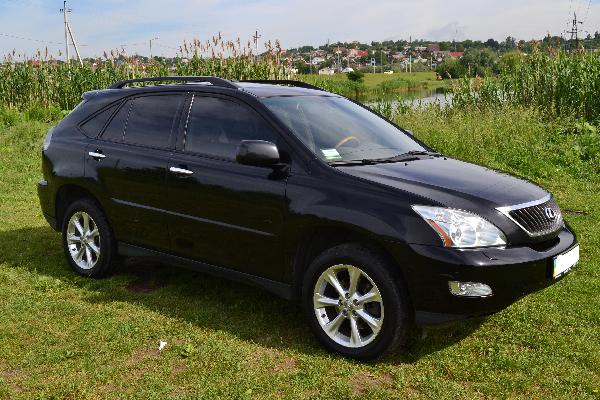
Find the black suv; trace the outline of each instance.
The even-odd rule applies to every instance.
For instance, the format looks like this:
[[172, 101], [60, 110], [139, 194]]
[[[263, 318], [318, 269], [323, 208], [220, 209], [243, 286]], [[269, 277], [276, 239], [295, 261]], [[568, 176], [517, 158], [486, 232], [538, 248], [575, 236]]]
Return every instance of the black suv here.
[[[401, 128], [356, 102], [297, 81], [232, 81], [211, 77], [171, 77], [123, 81], [106, 90], [85, 93], [83, 102], [48, 134], [43, 147], [43, 179], [37, 186], [44, 216], [54, 229], [62, 232], [66, 258], [75, 272], [92, 277], [103, 277], [121, 256], [148, 257], [261, 286], [282, 297], [299, 300], [318, 339], [330, 350], [362, 360], [373, 359], [401, 343], [411, 323], [430, 324], [490, 314], [505, 308], [520, 297], [557, 281], [579, 261], [579, 245], [550, 193], [533, 184], [490, 169], [445, 157], [435, 152]], [[147, 86], [128, 87], [142, 81]]]

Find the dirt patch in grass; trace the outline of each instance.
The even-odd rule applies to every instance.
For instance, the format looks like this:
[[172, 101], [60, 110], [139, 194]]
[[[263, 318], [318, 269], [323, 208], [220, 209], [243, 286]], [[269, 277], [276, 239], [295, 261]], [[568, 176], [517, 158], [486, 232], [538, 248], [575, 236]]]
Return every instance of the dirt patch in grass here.
[[276, 359], [279, 355], [279, 351], [269, 348], [264, 348], [260, 347], [255, 351], [250, 354], [246, 360], [250, 368], [258, 368], [266, 362], [264, 361]]
[[573, 210], [565, 209], [564, 212], [566, 215], [575, 216], [589, 216], [589, 213], [585, 211]]
[[156, 357], [161, 353], [158, 349], [141, 349], [137, 350], [126, 360], [125, 365], [130, 366], [139, 364], [143, 362], [148, 359]]
[[384, 387], [392, 387], [394, 380], [392, 376], [388, 374], [384, 374], [377, 376], [373, 374], [366, 372], [361, 372], [352, 376], [350, 383], [352, 388], [352, 392], [354, 396], [359, 396], [363, 394], [370, 389], [377, 386]]
[[298, 367], [297, 362], [294, 358], [290, 357], [285, 357], [275, 368], [275, 372], [282, 373], [293, 373], [298, 372], [299, 368]]
[[251, 368], [258, 368], [265, 365], [273, 365], [270, 370], [275, 373], [294, 373], [299, 371], [298, 362], [294, 357], [285, 356], [278, 350], [266, 347], [267, 348], [259, 348], [248, 357], [247, 362]]
[[136, 293], [150, 293], [167, 286], [167, 281], [161, 273], [161, 265], [157, 263], [141, 259], [131, 258], [124, 264], [123, 273], [128, 274], [133, 274], [136, 278], [127, 285], [126, 288], [129, 292]]
[[185, 371], [188, 367], [186, 364], [179, 364], [172, 369], [171, 374], [174, 376], [176, 376]]
[[0, 372], [0, 377], [5, 381], [12, 393], [20, 393], [24, 391], [24, 390], [17, 382], [28, 377], [29, 373], [18, 368], [7, 368], [1, 367]]

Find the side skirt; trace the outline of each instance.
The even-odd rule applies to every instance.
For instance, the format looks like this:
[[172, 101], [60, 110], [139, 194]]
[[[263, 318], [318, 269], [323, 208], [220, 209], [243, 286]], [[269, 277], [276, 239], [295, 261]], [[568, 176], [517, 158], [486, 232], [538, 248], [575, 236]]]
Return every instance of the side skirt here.
[[118, 251], [122, 256], [151, 258], [170, 265], [183, 267], [192, 270], [197, 271], [221, 278], [223, 278], [247, 284], [264, 289], [274, 294], [287, 300], [292, 300], [293, 296], [292, 285], [287, 284], [275, 281], [249, 274], [181, 257], [120, 242], [118, 244]]

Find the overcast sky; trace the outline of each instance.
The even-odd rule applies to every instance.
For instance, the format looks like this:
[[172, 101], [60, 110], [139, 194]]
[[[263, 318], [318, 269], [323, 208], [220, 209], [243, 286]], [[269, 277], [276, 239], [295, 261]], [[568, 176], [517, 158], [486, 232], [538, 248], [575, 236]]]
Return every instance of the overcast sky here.
[[[263, 39], [280, 39], [283, 47], [288, 48], [306, 44], [319, 45], [327, 42], [359, 40], [365, 42], [397, 39], [420, 38], [434, 40], [446, 40], [471, 38], [485, 40], [492, 37], [500, 41], [510, 35], [527, 40], [544, 36], [549, 32], [558, 35], [570, 28], [568, 24], [575, 10], [585, 22], [581, 29], [593, 33], [600, 30], [600, 0], [481, 0], [477, 1], [457, 0], [336, 0], [234, 0], [230, 1], [212, 0], [71, 0], [68, 6], [74, 10], [70, 15], [71, 25], [83, 56], [96, 56], [126, 44], [127, 53], [149, 54], [148, 39], [160, 36], [153, 54], [175, 55], [174, 49], [186, 39], [205, 39], [219, 32], [226, 38], [238, 38], [248, 40], [257, 28]], [[53, 54], [64, 48], [64, 33], [61, 13], [62, 1], [48, 0], [0, 0], [0, 55], [16, 50], [29, 55], [47, 46]], [[17, 39], [10, 35], [41, 41]]]

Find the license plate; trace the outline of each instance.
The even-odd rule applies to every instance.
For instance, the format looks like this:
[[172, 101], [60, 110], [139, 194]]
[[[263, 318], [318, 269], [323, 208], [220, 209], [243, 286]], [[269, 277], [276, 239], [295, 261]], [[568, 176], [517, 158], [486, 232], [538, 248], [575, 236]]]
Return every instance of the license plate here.
[[575, 266], [579, 260], [579, 246], [577, 246], [567, 252], [555, 257], [553, 261], [553, 278], [555, 279], [565, 274], [571, 270]]

